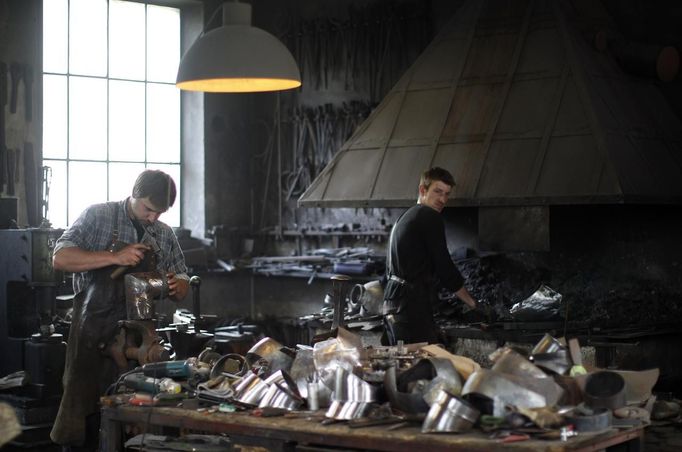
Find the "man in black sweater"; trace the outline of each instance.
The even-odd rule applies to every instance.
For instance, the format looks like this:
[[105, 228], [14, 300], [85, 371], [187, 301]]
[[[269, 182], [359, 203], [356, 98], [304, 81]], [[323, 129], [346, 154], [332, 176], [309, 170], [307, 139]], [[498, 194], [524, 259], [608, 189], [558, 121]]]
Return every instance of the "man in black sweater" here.
[[472, 309], [477, 309], [478, 304], [464, 286], [464, 279], [450, 257], [446, 242], [444, 224], [440, 213], [445, 206], [451, 191], [455, 184], [453, 177], [447, 170], [435, 167], [424, 172], [421, 177], [417, 204], [406, 211], [398, 220], [392, 229], [387, 256], [386, 276], [387, 282], [384, 294], [384, 304], [383, 308], [388, 339], [390, 345], [395, 345], [399, 339], [405, 343], [426, 342], [437, 342], [437, 329], [433, 319], [432, 304], [439, 287], [444, 287], [453, 292]]

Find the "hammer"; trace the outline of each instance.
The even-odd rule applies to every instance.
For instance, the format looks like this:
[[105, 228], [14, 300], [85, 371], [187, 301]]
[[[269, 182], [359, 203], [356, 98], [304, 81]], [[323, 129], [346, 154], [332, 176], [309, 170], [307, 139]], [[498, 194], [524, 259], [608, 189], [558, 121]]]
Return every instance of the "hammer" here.
[[[146, 233], [141, 243], [149, 245], [152, 251], [155, 255], [160, 253], [161, 249], [153, 236], [152, 232], [143, 226]], [[110, 274], [110, 278], [114, 280], [119, 278], [125, 273], [129, 266], [119, 266]]]

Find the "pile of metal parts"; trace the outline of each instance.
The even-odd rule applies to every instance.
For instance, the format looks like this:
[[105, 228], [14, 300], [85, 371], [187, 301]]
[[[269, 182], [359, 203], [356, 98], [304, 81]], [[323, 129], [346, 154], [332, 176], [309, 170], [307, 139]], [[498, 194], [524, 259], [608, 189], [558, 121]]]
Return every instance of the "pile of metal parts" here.
[[394, 429], [416, 423], [420, 424], [422, 433], [440, 432], [465, 433], [477, 427], [499, 441], [508, 442], [536, 438], [568, 440], [569, 436], [621, 427], [626, 428], [648, 423], [655, 399], [650, 392], [658, 377], [658, 368], [643, 372], [587, 369], [582, 365], [579, 343], [574, 339], [565, 343], [549, 335], [544, 336], [527, 357], [511, 348], [501, 347], [491, 355], [492, 368], [483, 368], [471, 359], [453, 354], [436, 345], [412, 344], [383, 347], [363, 346], [361, 337], [339, 327], [335, 335], [310, 346], [300, 345], [291, 350], [269, 337], [261, 339], [243, 356], [236, 354], [220, 355], [210, 350], [184, 363], [159, 363], [147, 366], [144, 376], [177, 377], [186, 380], [184, 397], [196, 396], [196, 400], [217, 406], [214, 411], [256, 410], [255, 414], [266, 416], [284, 415], [293, 411], [305, 412], [308, 418], [326, 423], [346, 422], [353, 428], [381, 425]]
[[333, 331], [340, 326], [367, 331], [377, 330], [383, 327], [382, 313], [383, 299], [383, 287], [378, 279], [364, 284], [356, 284], [348, 290], [348, 282], [350, 278], [344, 275], [333, 275], [332, 280], [332, 292], [326, 295], [323, 307], [319, 312], [299, 317], [298, 322], [309, 329]]

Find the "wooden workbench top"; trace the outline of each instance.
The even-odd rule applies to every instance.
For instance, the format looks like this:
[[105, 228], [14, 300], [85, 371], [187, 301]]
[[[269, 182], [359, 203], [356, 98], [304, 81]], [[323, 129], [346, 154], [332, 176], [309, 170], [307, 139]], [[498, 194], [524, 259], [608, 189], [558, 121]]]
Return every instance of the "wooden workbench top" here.
[[492, 450], [511, 447], [515, 450], [534, 451], [557, 451], [598, 450], [617, 444], [641, 438], [643, 434], [643, 427], [620, 430], [615, 429], [595, 434], [582, 434], [565, 441], [528, 440], [520, 442], [505, 444], [492, 440], [485, 434], [476, 430], [466, 434], [423, 434], [418, 425], [389, 431], [385, 425], [361, 428], [351, 428], [344, 423], [324, 425], [319, 422], [319, 414], [316, 419], [277, 417], [256, 417], [247, 412], [225, 413], [190, 410], [180, 408], [158, 407], [139, 407], [127, 405], [102, 408], [103, 428], [108, 424], [104, 421], [119, 423], [137, 423], [164, 426], [216, 433], [223, 433], [236, 439], [245, 437], [313, 445], [320, 445], [355, 448], [369, 450], [402, 451], [415, 452], [415, 447], [430, 451], [441, 450]]

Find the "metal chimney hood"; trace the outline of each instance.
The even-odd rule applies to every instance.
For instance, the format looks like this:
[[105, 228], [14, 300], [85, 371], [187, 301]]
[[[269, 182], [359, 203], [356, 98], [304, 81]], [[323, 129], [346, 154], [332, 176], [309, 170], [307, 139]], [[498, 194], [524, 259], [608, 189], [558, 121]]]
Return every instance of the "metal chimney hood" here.
[[560, 204], [646, 203], [682, 204], [682, 126], [653, 82], [625, 74], [608, 52], [601, 53], [591, 47], [581, 32], [570, 1], [487, 0], [466, 3], [319, 175], [300, 198], [298, 205], [316, 207], [408, 207], [416, 202], [419, 173], [435, 164], [451, 171], [457, 183], [449, 206], [544, 206]]

